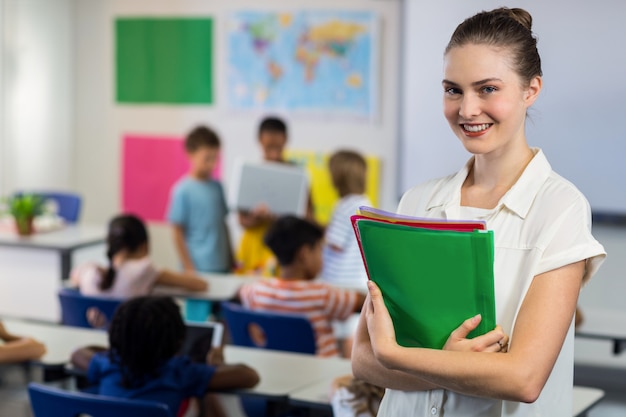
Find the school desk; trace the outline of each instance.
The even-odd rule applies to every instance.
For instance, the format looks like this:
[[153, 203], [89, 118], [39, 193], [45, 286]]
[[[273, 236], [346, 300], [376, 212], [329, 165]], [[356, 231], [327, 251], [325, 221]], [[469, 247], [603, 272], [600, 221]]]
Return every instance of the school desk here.
[[208, 274], [204, 273], [198, 275], [203, 279], [207, 281], [209, 287], [207, 291], [200, 292], [188, 291], [174, 287], [158, 286], [154, 288], [153, 293], [161, 295], [168, 295], [179, 298], [192, 299], [211, 301], [225, 301], [233, 299], [237, 294], [240, 287], [245, 284], [254, 282], [262, 278], [251, 276], [243, 276], [231, 274]]
[[603, 398], [605, 394], [603, 390], [595, 388], [574, 386], [573, 401], [573, 417], [585, 417], [590, 410]]
[[46, 352], [44, 356], [32, 363], [46, 368], [63, 367], [68, 363], [72, 353], [76, 348], [91, 345], [108, 346], [108, 335], [106, 331], [66, 326], [42, 322], [38, 322], [9, 318], [3, 318], [2, 320], [8, 332], [21, 336], [31, 337], [40, 341], [46, 345]]
[[103, 226], [69, 225], [58, 230], [21, 237], [15, 233], [7, 231], [0, 232], [0, 288], [3, 298], [0, 308], [0, 315], [43, 320], [55, 322], [60, 320], [60, 310], [57, 293], [62, 286], [62, 281], [68, 278], [72, 266], [87, 260], [100, 260], [105, 252], [104, 243], [106, 232]]
[[[243, 392], [262, 396], [287, 398], [291, 392], [300, 389], [324, 379], [332, 378], [351, 372], [350, 360], [338, 358], [320, 358], [315, 356], [226, 345], [224, 351], [225, 360], [229, 363], [244, 363], [256, 369], [261, 378], [259, 385], [252, 389]], [[99, 330], [77, 328], [40, 322], [33, 322], [16, 319], [4, 318], [3, 321], [7, 331], [20, 335], [29, 336], [41, 341], [46, 345], [47, 351], [43, 357], [32, 363], [48, 369], [54, 369], [67, 364], [72, 353], [76, 348], [89, 345], [108, 346], [108, 336], [106, 332]]]
[[350, 360], [339, 358], [323, 358], [312, 355], [249, 348], [227, 345], [224, 352], [226, 361], [234, 363], [238, 362], [245, 363], [257, 370], [260, 376], [260, 383], [254, 388], [246, 391], [266, 396], [285, 397], [289, 396], [294, 392], [316, 383], [322, 380], [333, 379], [338, 376], [352, 373]]
[[611, 341], [613, 345], [613, 354], [617, 355], [626, 350], [626, 314], [616, 311], [587, 309], [582, 308], [583, 322], [576, 330], [576, 337], [603, 340]]

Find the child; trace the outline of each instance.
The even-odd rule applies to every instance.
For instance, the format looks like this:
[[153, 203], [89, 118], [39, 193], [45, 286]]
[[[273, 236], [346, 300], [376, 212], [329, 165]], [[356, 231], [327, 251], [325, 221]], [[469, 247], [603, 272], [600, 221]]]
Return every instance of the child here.
[[[239, 212], [239, 223], [244, 230], [237, 255], [239, 273], [250, 273], [273, 277], [277, 272], [276, 261], [272, 253], [263, 242], [263, 238], [269, 227], [275, 219], [275, 215], [268, 210], [267, 206], [262, 204], [252, 210]], [[264, 161], [282, 163], [288, 163], [284, 156], [284, 151], [288, 138], [287, 126], [282, 119], [275, 117], [265, 117], [260, 124], [258, 131], [258, 140], [261, 147]], [[311, 198], [309, 197], [306, 218], [313, 220], [313, 207]]]
[[227, 207], [221, 183], [211, 178], [211, 173], [216, 164], [221, 143], [215, 132], [203, 125], [191, 131], [186, 138], [185, 147], [190, 164], [189, 174], [177, 182], [172, 191], [167, 218], [172, 223], [174, 231], [174, 242], [184, 270], [191, 271], [226, 273], [231, 271], [234, 264], [229, 235], [226, 224]]
[[240, 291], [240, 297], [245, 307], [256, 310], [277, 311], [305, 315], [311, 323], [315, 332], [316, 344], [316, 354], [320, 356], [338, 356], [338, 346], [331, 324], [331, 320], [345, 320], [354, 312], [359, 310], [364, 300], [364, 296], [354, 291], [335, 288], [321, 282], [312, 282], [321, 270], [322, 264], [322, 248], [323, 232], [321, 228], [309, 221], [292, 216], [283, 216], [271, 225], [264, 240], [278, 260], [281, 272], [279, 277], [261, 281], [243, 286]]
[[[237, 255], [238, 269], [239, 273], [251, 273], [269, 276], [275, 274], [275, 260], [271, 252], [263, 242], [263, 237], [275, 216], [269, 211], [265, 205], [261, 205], [250, 211], [239, 211], [238, 215], [240, 225], [244, 230]], [[284, 149], [287, 142], [287, 127], [282, 119], [274, 117], [267, 117], [259, 124], [258, 140], [262, 150], [264, 161], [285, 163], [284, 154]]]
[[207, 282], [189, 273], [181, 274], [166, 270], [157, 270], [148, 256], [149, 252], [148, 237], [145, 225], [138, 217], [126, 214], [117, 216], [110, 221], [107, 239], [107, 255], [110, 265], [106, 268], [90, 263], [78, 267], [71, 273], [71, 282], [79, 287], [81, 294], [112, 297], [117, 298], [127, 298], [149, 294], [155, 284], [181, 287], [191, 291], [207, 291]]
[[14, 335], [8, 332], [0, 320], [0, 338], [4, 343], [0, 345], [0, 364], [21, 362], [31, 360], [38, 359], [46, 353], [46, 349], [43, 344], [31, 338], [22, 337]]
[[384, 389], [355, 378], [351, 374], [334, 379], [331, 388], [331, 404], [334, 417], [372, 417], [376, 416], [381, 401], [384, 394]]
[[98, 393], [107, 396], [155, 401], [166, 404], [174, 417], [177, 413], [183, 400], [190, 397], [205, 397], [207, 390], [223, 390], [254, 387], [260, 379], [254, 370], [245, 365], [224, 365], [220, 349], [208, 353], [206, 364], [192, 363], [188, 357], [177, 356], [185, 337], [185, 326], [175, 303], [170, 297], [138, 297], [122, 304], [115, 313], [109, 332], [109, 350], [104, 352], [102, 348], [90, 347], [78, 349], [72, 356], [71, 361], [74, 366], [87, 372], [88, 381], [98, 385]]
[[329, 161], [329, 168], [333, 184], [337, 190], [340, 198], [334, 209], [330, 222], [326, 230], [323, 257], [324, 265], [322, 273], [323, 280], [331, 284], [336, 284], [354, 286], [366, 288], [367, 277], [358, 245], [350, 220], [350, 216], [354, 215], [360, 206], [371, 206], [369, 199], [364, 194], [365, 190], [367, 165], [365, 159], [354, 151], [342, 150], [333, 154]]

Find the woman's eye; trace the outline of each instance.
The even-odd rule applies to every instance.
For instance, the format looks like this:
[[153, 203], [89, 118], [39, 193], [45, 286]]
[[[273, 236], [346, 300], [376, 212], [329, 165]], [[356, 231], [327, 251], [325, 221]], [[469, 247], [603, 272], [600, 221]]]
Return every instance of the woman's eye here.
[[496, 92], [497, 90], [497, 88], [492, 86], [486, 86], [481, 89], [481, 91], [484, 93], [490, 94]]
[[447, 95], [453, 95], [460, 94], [460, 90], [456, 88], [452, 87], [450, 87], [444, 89], [444, 93]]

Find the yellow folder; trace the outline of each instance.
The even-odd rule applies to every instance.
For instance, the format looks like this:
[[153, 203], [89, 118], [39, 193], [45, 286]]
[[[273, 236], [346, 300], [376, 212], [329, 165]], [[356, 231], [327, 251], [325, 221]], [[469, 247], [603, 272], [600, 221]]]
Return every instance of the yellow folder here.
[[465, 320], [477, 314], [482, 314], [482, 322], [468, 337], [474, 337], [492, 330], [495, 326], [495, 308], [493, 266], [494, 255], [493, 244], [493, 232], [482, 230], [469, 231], [435, 230], [385, 222], [353, 215], [353, 222], [369, 277], [380, 287], [394, 324], [397, 342], [403, 346], [441, 349], [451, 333]]

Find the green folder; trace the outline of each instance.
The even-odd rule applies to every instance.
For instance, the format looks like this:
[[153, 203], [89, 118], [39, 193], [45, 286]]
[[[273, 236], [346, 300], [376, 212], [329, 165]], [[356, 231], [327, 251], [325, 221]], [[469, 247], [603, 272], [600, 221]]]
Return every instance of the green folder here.
[[385, 223], [373, 220], [360, 219], [356, 223], [362, 253], [369, 276], [380, 288], [394, 324], [398, 344], [408, 347], [442, 348], [450, 335], [463, 321], [477, 314], [482, 314], [482, 320], [478, 327], [469, 334], [471, 338], [495, 329], [495, 306], [493, 268], [494, 255], [493, 232], [479, 230], [466, 232], [435, 230]]

